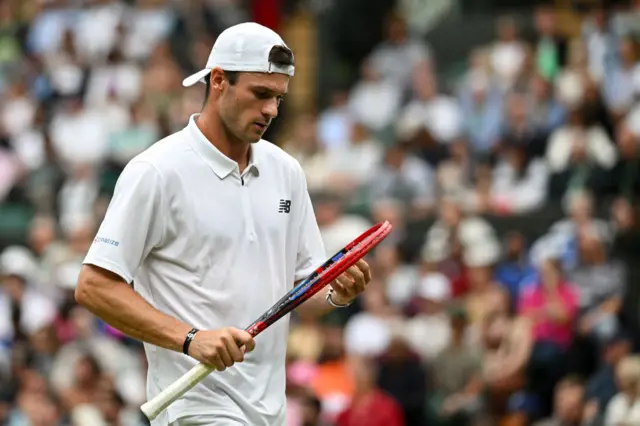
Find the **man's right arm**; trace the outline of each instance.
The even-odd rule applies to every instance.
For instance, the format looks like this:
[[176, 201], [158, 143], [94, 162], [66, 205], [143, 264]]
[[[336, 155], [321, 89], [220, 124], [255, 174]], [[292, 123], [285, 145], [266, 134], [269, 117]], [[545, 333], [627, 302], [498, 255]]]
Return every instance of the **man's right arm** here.
[[[130, 286], [117, 275], [104, 269], [91, 265], [83, 265], [75, 292], [76, 301], [95, 315], [122, 332], [135, 339], [174, 351], [182, 352], [185, 339], [192, 327], [160, 311], [151, 305]], [[200, 362], [214, 366], [221, 371], [244, 359], [244, 353], [252, 351], [255, 346], [252, 336], [243, 330], [230, 327], [222, 329], [198, 331], [188, 349], [188, 354]]]
[[109, 271], [93, 265], [85, 264], [81, 271], [75, 293], [76, 301], [98, 317], [117, 329], [131, 337], [157, 346], [176, 351], [182, 351], [185, 338], [190, 330], [190, 326], [156, 309], [141, 296], [119, 276]]
[[[182, 352], [184, 343], [192, 326], [161, 312], [149, 303], [130, 286], [138, 268], [151, 251], [162, 246], [166, 229], [168, 202], [165, 195], [166, 183], [158, 170], [151, 164], [135, 160], [127, 165], [119, 178], [104, 219], [96, 237], [86, 256], [77, 284], [75, 295], [78, 302], [107, 323], [133, 338], [167, 349]], [[242, 345], [249, 351], [254, 348], [253, 338], [245, 331], [233, 328], [197, 332], [188, 349], [188, 354], [199, 361], [211, 365], [221, 370], [243, 359]]]

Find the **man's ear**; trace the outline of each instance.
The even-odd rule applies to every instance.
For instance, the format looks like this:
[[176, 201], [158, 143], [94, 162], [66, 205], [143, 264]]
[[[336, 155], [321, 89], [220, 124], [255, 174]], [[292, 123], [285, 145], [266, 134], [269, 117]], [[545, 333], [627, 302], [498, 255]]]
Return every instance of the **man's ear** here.
[[222, 92], [228, 83], [223, 70], [219, 68], [214, 68], [210, 74], [210, 95], [217, 92], [218, 94]]

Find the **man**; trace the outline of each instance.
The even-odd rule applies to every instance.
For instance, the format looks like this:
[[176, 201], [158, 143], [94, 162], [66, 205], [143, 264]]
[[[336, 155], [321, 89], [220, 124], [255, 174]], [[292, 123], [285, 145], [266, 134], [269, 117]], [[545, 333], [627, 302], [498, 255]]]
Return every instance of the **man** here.
[[[278, 106], [295, 71], [293, 54], [276, 33], [255, 23], [245, 23], [227, 29], [217, 39], [205, 69], [184, 80], [183, 86], [206, 82], [207, 96], [202, 112], [191, 117], [187, 127], [157, 143], [131, 161], [120, 176], [106, 216], [87, 255], [76, 290], [76, 299], [100, 318], [134, 338], [144, 341], [148, 364], [148, 395], [150, 399], [199, 362], [215, 366], [218, 370], [175, 402], [151, 424], [156, 425], [260, 426], [285, 425], [285, 358], [288, 321], [282, 320], [262, 333], [256, 347], [251, 336], [242, 330], [285, 294], [296, 283], [327, 259], [300, 165], [291, 157], [261, 137], [278, 112]], [[368, 265], [361, 261], [332, 283], [331, 288], [305, 303], [301, 308], [322, 315], [333, 307], [349, 305], [371, 279]]]

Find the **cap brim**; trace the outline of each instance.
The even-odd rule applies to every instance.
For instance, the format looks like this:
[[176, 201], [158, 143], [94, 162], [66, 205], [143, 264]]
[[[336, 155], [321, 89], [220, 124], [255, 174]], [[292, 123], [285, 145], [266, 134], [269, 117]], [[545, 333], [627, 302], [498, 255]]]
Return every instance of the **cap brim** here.
[[204, 84], [204, 77], [205, 77], [212, 71], [209, 69], [204, 69], [202, 70], [197, 72], [188, 77], [183, 80], [182, 85], [185, 87], [189, 87], [194, 85], [199, 82], [203, 82]]

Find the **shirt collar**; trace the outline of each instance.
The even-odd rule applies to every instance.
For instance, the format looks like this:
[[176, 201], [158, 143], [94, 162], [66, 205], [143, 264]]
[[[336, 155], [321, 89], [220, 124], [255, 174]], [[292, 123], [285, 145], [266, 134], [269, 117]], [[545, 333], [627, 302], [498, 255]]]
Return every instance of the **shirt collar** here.
[[[196, 119], [200, 114], [191, 115], [186, 129], [189, 135], [189, 143], [195, 151], [211, 168], [220, 179], [224, 179], [235, 170], [239, 170], [237, 162], [231, 159], [224, 154], [212, 143], [207, 139], [196, 124]], [[258, 175], [257, 160], [259, 150], [256, 147], [260, 142], [251, 145], [249, 162], [246, 170]]]

